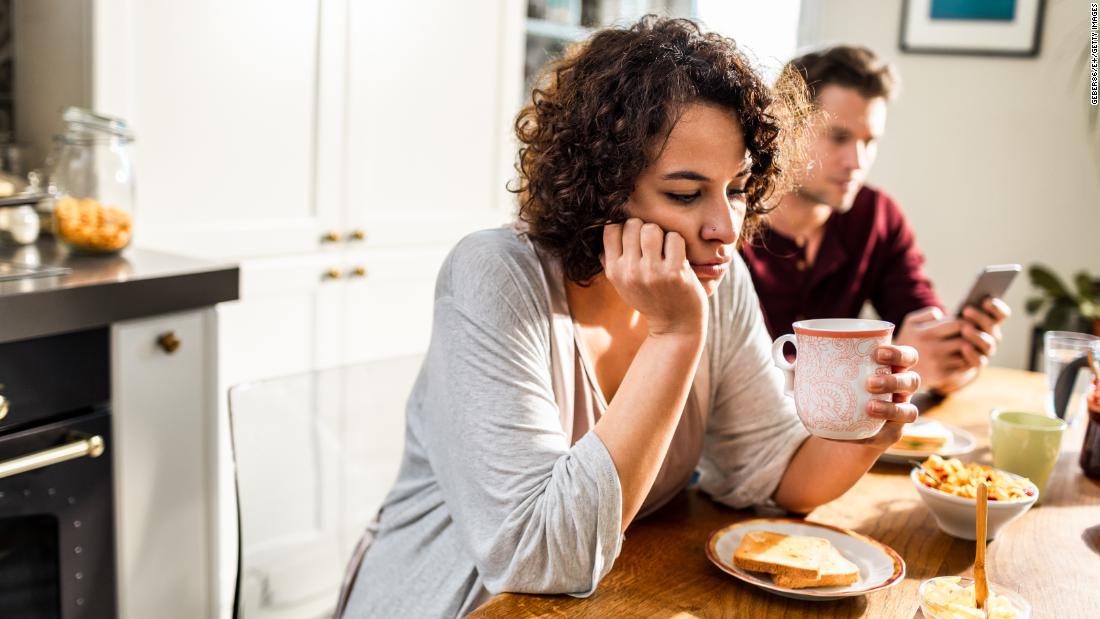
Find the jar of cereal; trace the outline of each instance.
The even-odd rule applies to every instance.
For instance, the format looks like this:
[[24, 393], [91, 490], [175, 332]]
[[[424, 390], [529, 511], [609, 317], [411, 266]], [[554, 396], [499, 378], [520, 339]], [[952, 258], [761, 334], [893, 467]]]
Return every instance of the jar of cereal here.
[[132, 238], [134, 211], [134, 191], [133, 168], [129, 150], [133, 135], [126, 123], [120, 119], [102, 115], [80, 108], [70, 107], [63, 110], [63, 119], [67, 125], [67, 132], [63, 135], [51, 185], [54, 201], [52, 224], [54, 235], [73, 250], [90, 253], [115, 253], [128, 246]]

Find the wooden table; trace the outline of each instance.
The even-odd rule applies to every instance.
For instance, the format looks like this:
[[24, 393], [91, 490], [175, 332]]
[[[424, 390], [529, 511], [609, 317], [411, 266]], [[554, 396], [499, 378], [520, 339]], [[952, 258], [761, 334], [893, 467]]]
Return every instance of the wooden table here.
[[[937, 575], [971, 575], [974, 544], [942, 534], [909, 480], [909, 466], [878, 464], [843, 497], [812, 512], [807, 519], [854, 529], [893, 547], [907, 563], [905, 580], [892, 588], [860, 597], [831, 602], [806, 602], [775, 596], [730, 577], [711, 564], [703, 551], [710, 532], [730, 523], [754, 517], [752, 511], [728, 509], [697, 492], [687, 490], [655, 514], [631, 525], [617, 562], [590, 598], [500, 594], [470, 616], [482, 618], [562, 616], [575, 617], [763, 617], [804, 618], [845, 617], [904, 618], [921, 617], [916, 589], [923, 580]], [[1012, 587], [1034, 606], [1033, 618], [1100, 618], [1100, 484], [1083, 476], [1077, 462], [1086, 420], [1082, 415], [1064, 436], [1061, 455], [1043, 503], [1001, 531], [988, 548], [987, 569], [991, 581]], [[990, 463], [987, 414], [995, 407], [1041, 410], [1047, 385], [1042, 374], [989, 367], [975, 383], [929, 410], [925, 416], [959, 425], [975, 435], [979, 447], [963, 459]]]

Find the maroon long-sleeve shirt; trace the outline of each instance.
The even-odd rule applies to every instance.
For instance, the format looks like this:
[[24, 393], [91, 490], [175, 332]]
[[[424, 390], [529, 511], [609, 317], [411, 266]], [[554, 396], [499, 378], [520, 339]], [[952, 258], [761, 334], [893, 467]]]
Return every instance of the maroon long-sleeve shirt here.
[[898, 327], [909, 312], [928, 306], [944, 307], [923, 270], [924, 257], [917, 246], [912, 228], [897, 203], [882, 191], [864, 186], [857, 195], [851, 209], [845, 213], [834, 212], [826, 222], [824, 235], [814, 263], [808, 267], [804, 248], [765, 225], [751, 242], [742, 249], [742, 254], [748, 264], [772, 338], [792, 331], [792, 322], [805, 319], [857, 317], [866, 301], [870, 301], [880, 316]]

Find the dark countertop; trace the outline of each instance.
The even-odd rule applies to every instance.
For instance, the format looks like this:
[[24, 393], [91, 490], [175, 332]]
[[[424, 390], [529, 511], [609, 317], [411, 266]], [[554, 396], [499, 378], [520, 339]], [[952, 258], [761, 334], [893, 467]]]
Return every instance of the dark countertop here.
[[59, 266], [73, 269], [68, 275], [28, 278], [0, 282], [0, 343], [103, 326], [119, 321], [211, 306], [220, 302], [236, 300], [239, 296], [239, 268], [235, 265], [220, 264], [142, 249], [128, 249], [115, 256], [93, 256], [70, 254], [56, 245], [52, 238], [45, 238], [34, 245], [22, 247], [0, 246], [0, 261], [15, 262], [31, 266]]

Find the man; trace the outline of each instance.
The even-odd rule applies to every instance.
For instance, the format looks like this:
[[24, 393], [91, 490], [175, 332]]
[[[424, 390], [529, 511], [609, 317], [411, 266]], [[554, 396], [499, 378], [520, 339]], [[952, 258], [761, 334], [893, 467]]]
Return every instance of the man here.
[[1001, 338], [1000, 325], [1011, 312], [1001, 299], [988, 299], [981, 308], [968, 307], [961, 318], [945, 314], [944, 307], [922, 269], [924, 259], [915, 242], [913, 230], [897, 203], [889, 195], [864, 183], [886, 125], [887, 104], [898, 82], [893, 68], [862, 47], [838, 46], [797, 57], [789, 64], [803, 75], [820, 115], [809, 154], [812, 162], [801, 176], [798, 190], [784, 195], [755, 240], [741, 250], [749, 266], [773, 337], [790, 332], [793, 321], [812, 318], [857, 317], [868, 300], [882, 318], [901, 326], [894, 333], [894, 343], [914, 346], [921, 356], [917, 369], [926, 387], [942, 393], [952, 392], [973, 380], [995, 350]]

